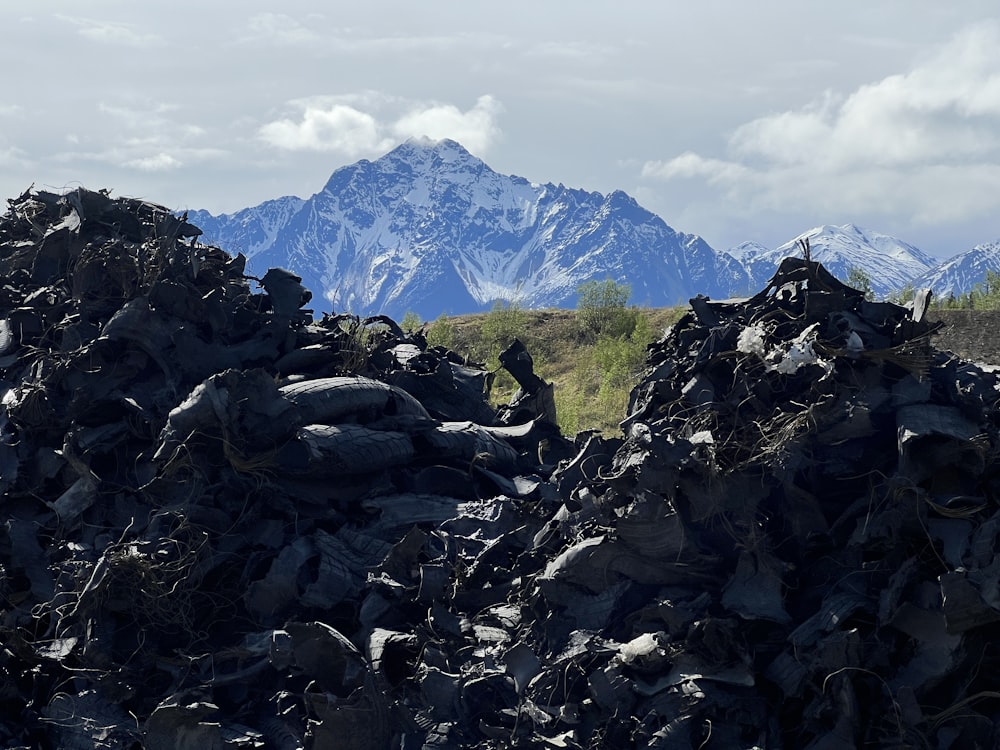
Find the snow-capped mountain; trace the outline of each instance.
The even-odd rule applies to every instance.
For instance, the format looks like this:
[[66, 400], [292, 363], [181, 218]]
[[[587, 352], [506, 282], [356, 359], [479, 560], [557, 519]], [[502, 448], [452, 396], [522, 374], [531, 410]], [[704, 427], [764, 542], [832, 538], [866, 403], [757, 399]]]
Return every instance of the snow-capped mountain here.
[[747, 241], [729, 249], [727, 253], [741, 262], [746, 262], [755, 257], [769, 252], [768, 248], [754, 241]]
[[958, 296], [970, 291], [978, 284], [984, 281], [989, 270], [995, 273], [1000, 272], [1000, 240], [978, 245], [970, 250], [953, 257], [940, 265], [926, 272], [912, 281], [914, 288], [930, 287], [936, 298], [946, 298], [952, 295]]
[[815, 227], [773, 250], [751, 241], [719, 253], [697, 235], [679, 233], [620, 190], [607, 195], [500, 174], [452, 140], [411, 139], [375, 161], [363, 160], [335, 171], [322, 190], [309, 198], [283, 197], [219, 217], [204, 211], [190, 211], [187, 218], [204, 231], [203, 241], [249, 256], [251, 272], [260, 275], [274, 265], [297, 272], [314, 295], [313, 309], [387, 314], [398, 319], [408, 310], [426, 318], [486, 310], [498, 299], [515, 300], [524, 307], [574, 307], [580, 283], [608, 278], [630, 285], [633, 304], [668, 307], [700, 293], [716, 298], [753, 293], [765, 286], [783, 257], [801, 254], [799, 240], [809, 239], [812, 257], [845, 282], [855, 267], [867, 274], [873, 291], [880, 299], [907, 286], [930, 286], [938, 297], [966, 292], [984, 279], [986, 270], [1000, 271], [1000, 242], [979, 246], [943, 264], [917, 248], [892, 236], [851, 225]]
[[727, 252], [743, 264], [754, 288], [761, 288], [767, 283], [782, 259], [790, 255], [801, 256], [800, 240], [808, 240], [812, 259], [820, 262], [835, 276], [846, 281], [852, 269], [859, 269], [869, 277], [872, 290], [876, 297], [883, 297], [902, 288], [922, 274], [937, 266], [938, 260], [915, 247], [894, 237], [858, 227], [852, 224], [839, 226], [826, 225], [814, 228], [771, 251], [756, 243], [743, 243]]
[[398, 318], [410, 310], [427, 319], [488, 309], [496, 299], [516, 300], [524, 307], [575, 307], [577, 286], [589, 280], [609, 278], [630, 285], [632, 303], [657, 307], [678, 304], [699, 293], [720, 298], [747, 291], [750, 282], [741, 264], [728, 254], [718, 253], [697, 235], [679, 233], [620, 190], [606, 195], [499, 174], [452, 140], [411, 139], [375, 161], [363, 160], [335, 171], [321, 192], [307, 199], [284, 197], [220, 217], [201, 211], [189, 211], [189, 220], [204, 231], [202, 241], [248, 255], [252, 271], [261, 273], [271, 266], [283, 266], [302, 276], [304, 285], [314, 292], [314, 309], [386, 314]]

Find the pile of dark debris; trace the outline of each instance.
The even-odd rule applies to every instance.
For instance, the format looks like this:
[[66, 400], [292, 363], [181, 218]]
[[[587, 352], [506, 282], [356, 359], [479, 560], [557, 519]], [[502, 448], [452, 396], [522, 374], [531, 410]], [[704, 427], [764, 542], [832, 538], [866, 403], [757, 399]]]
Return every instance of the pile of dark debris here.
[[568, 440], [555, 425], [551, 386], [534, 373], [530, 355], [516, 342], [501, 359], [522, 389], [498, 411], [487, 402], [492, 373], [386, 319], [311, 313], [309, 292], [288, 272], [273, 268], [259, 280], [246, 276], [245, 259], [198, 243], [199, 230], [161, 206], [80, 189], [63, 195], [28, 191], [0, 219], [0, 742], [10, 748], [623, 748], [989, 748], [1000, 730], [1000, 591], [997, 378], [991, 371], [935, 349], [924, 297], [910, 307], [868, 301], [809, 260], [787, 259], [763, 291], [746, 300], [692, 300], [690, 312], [654, 345], [618, 438], [585, 433]]

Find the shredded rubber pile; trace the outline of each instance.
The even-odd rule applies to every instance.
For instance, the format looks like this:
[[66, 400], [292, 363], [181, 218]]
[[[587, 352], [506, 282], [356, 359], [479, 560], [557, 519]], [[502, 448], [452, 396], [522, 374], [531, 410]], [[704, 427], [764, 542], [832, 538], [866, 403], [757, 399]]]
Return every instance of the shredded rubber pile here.
[[383, 318], [312, 317], [309, 292], [287, 271], [272, 269], [260, 280], [245, 276], [244, 259], [198, 243], [199, 230], [161, 206], [80, 189], [64, 195], [30, 191], [11, 202], [0, 226], [0, 742], [10, 748], [708, 748], [993, 747], [1000, 719], [997, 673], [1000, 632], [997, 381], [993, 373], [933, 349], [924, 295], [911, 308], [867, 301], [810, 260], [786, 259], [767, 288], [745, 301], [692, 300], [690, 312], [653, 346], [619, 438], [559, 435], [550, 391], [517, 341], [500, 359], [522, 388], [512, 403], [495, 411], [487, 402], [491, 373]]
[[[692, 300], [692, 310], [650, 350], [650, 371], [633, 393], [625, 443], [595, 479], [576, 488], [577, 508], [559, 520], [561, 551], [538, 580], [540, 596], [580, 628], [600, 609], [586, 658], [574, 664], [594, 706], [618, 706], [615, 718], [600, 725], [618, 743], [675, 748], [992, 747], [997, 736], [1000, 701], [997, 682], [1000, 591], [997, 380], [994, 374], [933, 349], [928, 341], [936, 326], [925, 319], [926, 295], [919, 295], [914, 309], [869, 301], [808, 260], [788, 258], [762, 293], [743, 301]], [[580, 633], [569, 634], [560, 645], [570, 649]], [[557, 691], [556, 705], [572, 698]]]
[[[312, 323], [308, 292], [286, 271], [271, 269], [253, 293], [242, 259], [196, 243], [198, 230], [158, 205], [78, 189], [64, 196], [26, 192], [0, 220], [0, 361], [4, 410], [0, 416], [0, 488], [4, 512], [0, 535], [0, 742], [7, 747], [384, 747], [416, 727], [391, 692], [415, 667], [418, 625], [427, 620], [427, 606], [455, 590], [476, 600], [484, 573], [497, 577], [492, 557], [477, 576], [461, 556], [504, 546], [485, 532], [555, 496], [547, 479], [554, 466], [539, 463], [539, 445], [555, 460], [572, 449], [543, 412], [551, 406], [550, 386], [535, 376], [523, 347], [510, 349], [511, 371], [529, 388], [498, 416], [484, 397], [491, 374], [402, 331], [390, 319], [329, 316]], [[419, 587], [419, 613], [402, 606], [410, 587]]]

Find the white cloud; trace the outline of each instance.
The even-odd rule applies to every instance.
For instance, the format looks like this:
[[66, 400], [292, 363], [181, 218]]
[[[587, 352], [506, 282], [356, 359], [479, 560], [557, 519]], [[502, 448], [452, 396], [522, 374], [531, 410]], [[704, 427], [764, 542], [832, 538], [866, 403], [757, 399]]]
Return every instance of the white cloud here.
[[182, 162], [176, 158], [166, 153], [161, 152], [154, 155], [127, 160], [122, 165], [128, 167], [135, 168], [143, 171], [154, 172], [164, 171], [178, 168], [182, 166]]
[[[162, 172], [217, 159], [226, 152], [218, 148], [205, 148], [200, 145], [213, 135], [202, 126], [176, 121], [168, 116], [180, 110], [176, 105], [149, 99], [131, 98], [122, 103], [97, 102], [97, 111], [112, 120], [110, 127], [115, 130], [114, 145], [97, 151], [78, 150], [57, 155], [57, 160], [69, 162], [82, 160], [100, 162], [147, 172]], [[70, 146], [79, 146], [84, 143], [100, 143], [107, 139], [90, 136], [84, 141], [77, 133], [66, 136]]]
[[642, 176], [665, 179], [680, 178], [703, 178], [711, 184], [736, 182], [747, 177], [749, 170], [738, 163], [716, 159], [704, 158], [692, 152], [687, 152], [667, 161], [651, 161], [644, 164], [641, 171]]
[[485, 51], [493, 51], [498, 54], [507, 54], [519, 46], [509, 37], [489, 32], [462, 32], [450, 34], [423, 34], [413, 33], [389, 35], [367, 35], [361, 30], [348, 28], [335, 30], [322, 36], [324, 45], [338, 52], [374, 56], [418, 55], [433, 58], [444, 56], [467, 55], [477, 58]]
[[281, 44], [297, 44], [316, 41], [320, 38], [318, 34], [286, 14], [265, 12], [254, 15], [249, 20], [247, 25], [248, 33], [241, 41], [258, 43], [262, 41], [269, 41]]
[[573, 41], [543, 41], [528, 45], [525, 52], [526, 57], [534, 57], [568, 61], [576, 63], [598, 63], [614, 55], [619, 50], [615, 47], [607, 44], [578, 40]]
[[822, 97], [799, 110], [780, 113], [755, 120], [741, 126], [735, 131], [730, 140], [731, 149], [738, 155], [750, 159], [757, 157], [779, 164], [794, 164], [817, 160], [820, 154], [827, 152], [834, 133], [838, 106], [836, 95], [826, 92]]
[[325, 107], [321, 105], [306, 105], [304, 111], [299, 119], [284, 118], [264, 125], [259, 130], [259, 135], [265, 142], [280, 149], [294, 151], [302, 150], [328, 152], [337, 152], [353, 157], [380, 149], [387, 143], [380, 134], [381, 127], [373, 116], [346, 104], [336, 103]]
[[163, 117], [168, 113], [177, 110], [176, 106], [161, 102], [146, 100], [126, 105], [109, 103], [102, 101], [97, 104], [98, 112], [115, 118], [130, 127], [139, 127], [148, 128], [165, 124], [167, 120]]
[[153, 137], [144, 139], [128, 139], [111, 148], [95, 151], [75, 150], [58, 152], [47, 156], [46, 161], [59, 164], [67, 164], [91, 162], [150, 172], [162, 172], [190, 166], [196, 164], [222, 160], [230, 156], [229, 152], [221, 149], [184, 147], [173, 143], [169, 139]]
[[728, 140], [729, 159], [716, 159], [689, 152], [667, 160], [646, 162], [642, 170], [643, 177], [667, 180], [700, 178], [751, 209], [795, 207], [829, 211], [904, 212], [923, 222], [962, 219], [1000, 206], [1000, 24], [986, 21], [955, 36], [906, 73], [893, 75], [863, 86], [847, 95], [829, 91], [804, 107], [761, 117], [737, 127]]
[[464, 113], [453, 105], [432, 105], [415, 108], [399, 119], [393, 126], [393, 132], [402, 138], [414, 136], [427, 136], [434, 139], [450, 138], [459, 142], [471, 151], [479, 153], [485, 152], [498, 138], [501, 132], [495, 120], [502, 110], [500, 103], [490, 95], [484, 95], [479, 97], [475, 105]]
[[57, 15], [56, 17], [77, 27], [77, 33], [82, 36], [98, 43], [137, 47], [145, 47], [162, 44], [162, 39], [157, 35], [140, 31], [132, 25], [122, 23], [79, 18], [63, 15]]
[[370, 93], [340, 97], [318, 97], [289, 103], [300, 113], [267, 123], [258, 129], [258, 137], [275, 148], [291, 151], [335, 152], [351, 158], [377, 154], [390, 148], [397, 142], [413, 136], [427, 136], [435, 139], [450, 138], [458, 141], [471, 150], [482, 153], [501, 135], [496, 119], [502, 109], [500, 103], [490, 95], [480, 96], [475, 105], [465, 112], [452, 104], [429, 103], [410, 104], [402, 114], [394, 114], [405, 102]]
[[29, 164], [27, 156], [23, 150], [16, 147], [8, 147], [6, 148], [0, 147], [0, 166], [7, 167], [23, 167]]

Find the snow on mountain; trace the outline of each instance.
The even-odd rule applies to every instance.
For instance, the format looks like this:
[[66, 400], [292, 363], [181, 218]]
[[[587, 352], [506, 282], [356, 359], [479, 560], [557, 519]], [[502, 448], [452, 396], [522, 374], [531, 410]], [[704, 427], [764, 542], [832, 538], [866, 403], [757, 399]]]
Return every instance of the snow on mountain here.
[[951, 295], [957, 296], [969, 292], [978, 284], [984, 281], [988, 271], [1000, 274], [1000, 239], [992, 242], [978, 245], [971, 249], [952, 258], [938, 266], [922, 274], [912, 281], [914, 288], [931, 288], [935, 298], [946, 298]]
[[769, 252], [768, 248], [754, 241], [747, 241], [725, 251], [733, 257], [741, 261], [746, 261], [765, 253]]
[[902, 288], [919, 276], [937, 265], [937, 260], [914, 246], [888, 235], [858, 227], [852, 224], [838, 226], [826, 225], [811, 229], [798, 237], [772, 250], [768, 250], [756, 243], [744, 243], [727, 252], [743, 264], [755, 289], [766, 284], [783, 258], [803, 255], [799, 240], [808, 240], [812, 259], [820, 262], [835, 276], [846, 281], [852, 269], [856, 268], [866, 273], [876, 297], [883, 297]]
[[272, 265], [292, 269], [314, 293], [313, 309], [386, 314], [398, 318], [410, 310], [425, 318], [487, 310], [498, 299], [515, 300], [524, 307], [574, 307], [580, 283], [608, 278], [630, 285], [632, 303], [650, 306], [673, 306], [701, 293], [716, 298], [752, 293], [765, 286], [783, 257], [802, 254], [798, 241], [808, 239], [812, 257], [845, 282], [855, 267], [867, 274], [876, 297], [884, 297], [908, 285], [932, 287], [938, 296], [965, 292], [984, 279], [986, 270], [1000, 271], [1000, 242], [982, 245], [945, 263], [896, 238], [852, 225], [816, 227], [773, 250], [751, 241], [719, 253], [696, 235], [679, 233], [620, 190], [606, 195], [497, 173], [453, 140], [410, 139], [375, 161], [363, 160], [335, 171], [322, 190], [309, 198], [283, 197], [230, 214], [214, 216], [204, 211], [190, 211], [187, 218], [205, 232], [202, 240], [248, 256], [252, 274], [261, 275]]
[[314, 309], [387, 314], [398, 318], [410, 310], [427, 319], [488, 309], [496, 299], [512, 299], [527, 307], [575, 307], [577, 286], [589, 280], [610, 278], [630, 285], [634, 304], [658, 306], [678, 304], [700, 292], [717, 298], [747, 291], [747, 274], [735, 258], [715, 251], [698, 236], [679, 233], [620, 190], [606, 195], [499, 174], [452, 140], [411, 139], [375, 161], [363, 160], [335, 171], [321, 192], [307, 199], [285, 197], [227, 215], [215, 216], [203, 211], [189, 211], [189, 220], [204, 231], [202, 240], [248, 256], [252, 272], [261, 273], [271, 266], [283, 266], [302, 276], [304, 285], [314, 292]]
[[[285, 197], [265, 202], [256, 207], [253, 212], [242, 211], [232, 215], [228, 225], [228, 236], [231, 243], [226, 249], [234, 252], [241, 252], [251, 258], [271, 246], [274, 242], [275, 238], [285, 225], [302, 207], [306, 201], [296, 197]], [[189, 220], [198, 227], [202, 221], [207, 225], [230, 218], [225, 216], [216, 219], [207, 212], [200, 210], [188, 211]]]

